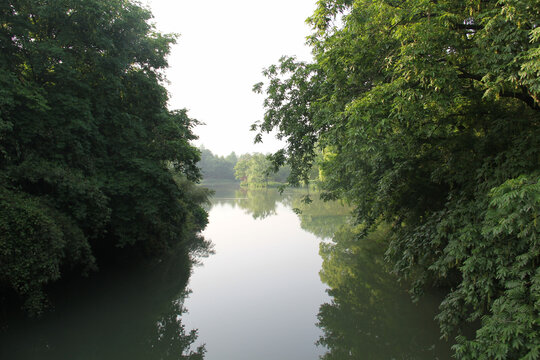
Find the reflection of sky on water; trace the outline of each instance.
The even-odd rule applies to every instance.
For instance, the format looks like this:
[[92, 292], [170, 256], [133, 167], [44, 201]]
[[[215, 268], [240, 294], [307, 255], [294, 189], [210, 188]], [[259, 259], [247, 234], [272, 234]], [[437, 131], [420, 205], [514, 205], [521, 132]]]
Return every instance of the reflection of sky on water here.
[[[216, 253], [203, 261], [203, 266], [195, 269], [188, 286], [193, 292], [185, 303], [190, 312], [184, 319], [188, 328], [193, 326], [199, 329], [200, 341], [205, 342], [207, 350], [206, 359], [316, 359], [324, 352], [324, 348], [316, 348], [315, 343], [322, 333], [315, 325], [320, 304], [328, 300], [325, 289], [318, 276], [322, 261], [318, 254], [319, 248], [319, 238], [301, 229], [299, 218], [290, 207], [272, 199], [264, 203], [265, 196], [231, 200], [232, 197], [241, 198], [240, 194], [233, 196], [218, 192], [214, 198], [214, 205], [210, 211], [210, 221], [204, 236], [213, 241]], [[275, 193], [271, 190], [266, 195]]]
[[[359, 240], [348, 216], [350, 209], [335, 203], [322, 202], [316, 194], [312, 194], [313, 203], [307, 205], [300, 201], [305, 192], [298, 190], [289, 191], [282, 196], [274, 189], [250, 190], [234, 190], [223, 188], [216, 192], [210, 214], [210, 224], [204, 235], [214, 242], [216, 254], [204, 260], [204, 266], [196, 269], [189, 283], [193, 293], [186, 302], [191, 314], [184, 319], [189, 327], [199, 327], [201, 341], [207, 344], [207, 359], [316, 359], [322, 355], [324, 359], [444, 359], [450, 356], [449, 345], [438, 340], [438, 326], [433, 320], [440, 297], [430, 295], [418, 305], [412, 304], [405, 288], [397, 284], [395, 278], [386, 272], [383, 256], [387, 233], [381, 231], [367, 239]], [[320, 251], [319, 246], [323, 237], [326, 243]], [[298, 214], [293, 212], [293, 207], [302, 211]], [[329, 297], [325, 292], [330, 285]], [[318, 339], [320, 343], [318, 347], [314, 344]]]

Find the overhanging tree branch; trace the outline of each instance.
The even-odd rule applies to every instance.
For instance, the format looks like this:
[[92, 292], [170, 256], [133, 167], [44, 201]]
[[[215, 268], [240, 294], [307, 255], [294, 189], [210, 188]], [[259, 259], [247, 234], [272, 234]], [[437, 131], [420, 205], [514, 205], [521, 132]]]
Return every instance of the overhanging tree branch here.
[[475, 24], [460, 23], [458, 24], [453, 24], [453, 29], [476, 30], [481, 30], [484, 28], [483, 25]]
[[[536, 100], [532, 96], [528, 94], [527, 88], [522, 87], [520, 92], [507, 91], [503, 91], [498, 94], [502, 97], [513, 98], [518, 99], [524, 102], [531, 108], [535, 110], [540, 110], [540, 106]], [[475, 74], [470, 73], [460, 68], [460, 74], [458, 74], [458, 78], [466, 79], [470, 79], [482, 82], [482, 76]]]
[[518, 99], [524, 102], [531, 108], [538, 111], [540, 108], [539, 104], [536, 102], [534, 98], [527, 93], [525, 89], [524, 88], [523, 92], [514, 92], [504, 91], [500, 93], [501, 98], [502, 97], [506, 97]]

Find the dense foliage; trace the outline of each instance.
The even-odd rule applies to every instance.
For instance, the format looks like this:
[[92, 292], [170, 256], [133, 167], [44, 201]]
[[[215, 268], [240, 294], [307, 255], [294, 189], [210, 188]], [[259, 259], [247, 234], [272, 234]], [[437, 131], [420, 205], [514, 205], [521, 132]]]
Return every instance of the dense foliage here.
[[[313, 47], [314, 63], [305, 63], [286, 58], [264, 71], [269, 83], [256, 85], [255, 90], [266, 93], [264, 120], [254, 126], [261, 132], [276, 131], [289, 145], [272, 157], [277, 164], [287, 163], [292, 166], [293, 182], [305, 179], [319, 148], [323, 151], [322, 169], [327, 197], [345, 197], [355, 205], [357, 219], [373, 230], [381, 222], [392, 225], [391, 238], [387, 255], [398, 275], [413, 282], [413, 293], [418, 296], [425, 285], [436, 285], [449, 289], [437, 316], [443, 336], [456, 339], [455, 354], [460, 359], [540, 359], [540, 246], [538, 242], [540, 202], [540, 106], [540, 2], [527, 0], [470, 1], [378, 0], [320, 0], [315, 14], [309, 19], [314, 31], [308, 42]], [[474, 337], [463, 337], [462, 328], [468, 321], [479, 325]]]
[[206, 214], [199, 204], [206, 198], [192, 184], [200, 177], [196, 164], [200, 153], [188, 143], [193, 139], [192, 128], [196, 123], [183, 111], [167, 111], [167, 94], [161, 82], [169, 48], [175, 37], [157, 33], [149, 23], [151, 13], [128, 0], [8, 0], [0, 4], [0, 286], [25, 300], [27, 309], [40, 310], [44, 299], [42, 288], [66, 272], [94, 270], [102, 256], [116, 254], [120, 248], [143, 254], [160, 254], [180, 243], [190, 247], [191, 234], [205, 226]]

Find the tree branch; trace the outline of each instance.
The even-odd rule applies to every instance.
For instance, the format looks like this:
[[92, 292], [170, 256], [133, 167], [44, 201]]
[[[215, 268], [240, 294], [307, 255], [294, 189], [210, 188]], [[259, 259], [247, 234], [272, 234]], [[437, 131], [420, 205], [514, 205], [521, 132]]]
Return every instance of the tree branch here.
[[482, 76], [474, 74], [472, 74], [466, 71], [461, 68], [457, 69], [462, 73], [460, 74], [458, 74], [458, 78], [470, 79], [478, 81], [480, 81], [482, 80]]
[[[528, 93], [526, 88], [522, 87], [521, 92], [502, 91], [498, 95], [502, 97], [513, 98], [518, 99], [524, 102], [531, 108], [535, 110], [540, 110], [540, 106], [536, 100], [530, 95]], [[481, 76], [476, 74], [472, 74], [460, 68], [459, 71], [462, 73], [458, 75], [458, 78], [469, 79], [475, 80], [481, 82], [482, 78]]]
[[482, 25], [476, 24], [472, 24], [461, 23], [457, 24], [453, 24], [453, 28], [456, 29], [475, 30], [482, 30], [484, 27]]
[[524, 102], [531, 108], [535, 110], [540, 110], [540, 105], [536, 102], [534, 98], [527, 93], [525, 89], [523, 89], [523, 92], [516, 93], [514, 92], [504, 91], [500, 93], [500, 96], [505, 97], [518, 99]]

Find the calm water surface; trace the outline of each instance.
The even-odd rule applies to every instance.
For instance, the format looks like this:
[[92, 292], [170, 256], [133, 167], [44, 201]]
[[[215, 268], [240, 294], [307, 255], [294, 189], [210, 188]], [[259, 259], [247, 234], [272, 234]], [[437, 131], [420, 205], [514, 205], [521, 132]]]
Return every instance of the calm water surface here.
[[313, 196], [314, 202], [308, 205], [301, 202], [302, 191], [288, 191], [281, 196], [276, 190], [243, 191], [237, 188], [217, 188], [209, 212], [209, 224], [203, 235], [214, 243], [214, 254], [200, 259], [190, 276], [184, 259], [172, 259], [151, 269], [131, 270], [103, 280], [87, 281], [57, 303], [56, 311], [37, 321], [20, 321], [10, 324], [0, 335], [0, 359], [168, 359], [249, 360], [357, 359], [449, 359], [449, 346], [438, 341], [438, 328], [433, 319], [439, 299], [436, 295], [428, 296], [420, 304], [412, 305], [407, 294], [384, 269], [382, 239], [358, 240], [347, 216], [348, 210], [337, 203], [323, 203]]
[[301, 228], [301, 220], [292, 210], [292, 198], [290, 194], [281, 198], [275, 189], [243, 192], [221, 190], [216, 192], [210, 212], [210, 221], [204, 235], [215, 244], [215, 254], [203, 261], [203, 266], [196, 268], [188, 286], [193, 291], [186, 303], [189, 313], [184, 317], [187, 325], [199, 328], [199, 339], [207, 345], [206, 359], [317, 359], [325, 350], [314, 345], [323, 332], [315, 326], [319, 305], [330, 300], [318, 274], [323, 260], [318, 254], [320, 240], [317, 236]]

